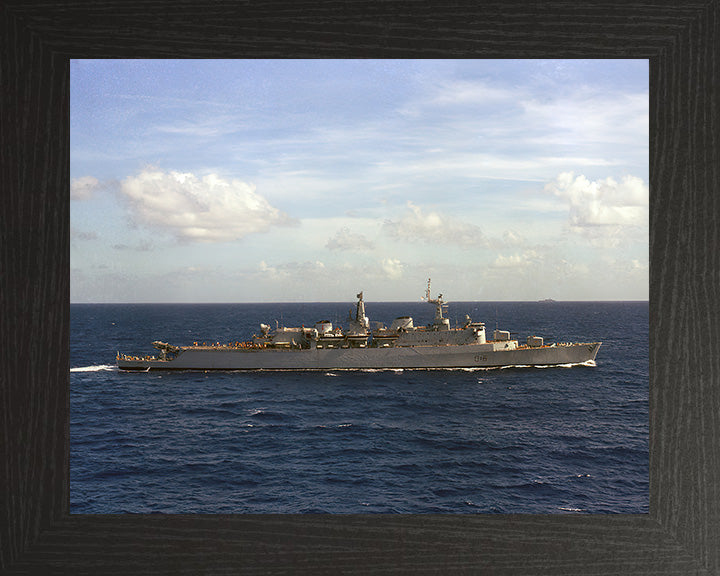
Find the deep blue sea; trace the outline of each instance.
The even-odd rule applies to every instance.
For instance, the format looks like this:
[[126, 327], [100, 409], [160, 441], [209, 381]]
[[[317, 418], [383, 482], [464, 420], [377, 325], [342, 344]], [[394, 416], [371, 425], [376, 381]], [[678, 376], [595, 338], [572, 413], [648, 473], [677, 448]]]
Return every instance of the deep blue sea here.
[[[452, 370], [285, 372], [119, 372], [113, 365], [117, 351], [141, 355], [153, 353], [153, 339], [183, 345], [197, 341], [226, 342], [249, 339], [261, 322], [294, 326], [326, 319], [343, 325], [353, 303], [326, 304], [71, 304], [71, 513], [648, 513], [648, 302], [450, 303], [448, 319], [463, 322], [466, 313], [492, 331], [496, 323], [519, 339], [538, 334], [548, 342], [603, 341], [594, 366]], [[395, 316], [412, 315], [416, 325], [431, 323], [435, 308], [425, 303], [365, 303], [369, 318], [389, 325]]]

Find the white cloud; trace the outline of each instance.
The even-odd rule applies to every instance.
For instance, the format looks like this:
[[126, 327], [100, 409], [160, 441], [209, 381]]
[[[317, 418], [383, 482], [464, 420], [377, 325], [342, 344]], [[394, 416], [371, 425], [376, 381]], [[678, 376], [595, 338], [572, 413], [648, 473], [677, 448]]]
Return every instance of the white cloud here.
[[362, 234], [353, 232], [348, 227], [343, 227], [331, 238], [327, 242], [326, 247], [331, 250], [354, 251], [365, 251], [373, 249], [373, 243]]
[[388, 278], [393, 279], [397, 279], [401, 277], [403, 273], [404, 266], [398, 259], [387, 258], [382, 260], [381, 264], [381, 268], [383, 272]]
[[389, 220], [384, 223], [383, 229], [386, 234], [395, 239], [409, 241], [420, 241], [431, 243], [453, 244], [467, 247], [480, 245], [486, 246], [488, 242], [479, 227], [432, 211], [424, 213], [420, 207], [408, 202], [408, 209], [403, 217], [396, 222]]
[[649, 97], [647, 91], [636, 90], [629, 92], [611, 90], [605, 85], [563, 85], [539, 92], [536, 87], [521, 83], [511, 87], [500, 88], [476, 81], [461, 80], [448, 83], [447, 90], [435, 91], [407, 108], [407, 114], [422, 119], [422, 132], [406, 129], [402, 133], [412, 135], [426, 146], [430, 135], [432, 144], [442, 143], [438, 148], [446, 153], [426, 155], [431, 166], [422, 161], [418, 169], [434, 172], [435, 165], [447, 162], [452, 163], [464, 154], [472, 156], [464, 174], [477, 174], [481, 177], [506, 177], [510, 173], [516, 178], [533, 179], [545, 177], [553, 164], [568, 167], [598, 166], [647, 164], [647, 141], [649, 134]]
[[522, 268], [539, 263], [543, 260], [535, 250], [529, 250], [522, 253], [517, 253], [509, 256], [499, 255], [491, 265], [494, 268]]
[[510, 246], [518, 246], [523, 244], [527, 241], [524, 236], [512, 230], [506, 230], [503, 234], [502, 238], [505, 245]]
[[649, 271], [649, 264], [646, 262], [641, 262], [637, 259], [633, 259], [630, 264], [631, 268], [632, 271], [636, 271], [645, 272]]
[[569, 226], [572, 231], [594, 238], [622, 236], [648, 227], [649, 190], [642, 179], [632, 176], [624, 176], [619, 183], [611, 178], [591, 182], [583, 175], [575, 177], [571, 171], [559, 175], [556, 180], [546, 185], [545, 190], [567, 201], [569, 208]]
[[97, 190], [101, 187], [100, 182], [97, 178], [90, 176], [85, 176], [76, 179], [72, 179], [70, 190], [72, 200], [86, 200], [91, 198]]
[[319, 274], [324, 273], [325, 269], [325, 264], [320, 261], [288, 262], [275, 265], [268, 265], [263, 259], [258, 266], [258, 270], [261, 275], [267, 278], [274, 279], [297, 277], [301, 279], [315, 278]]
[[126, 178], [121, 184], [120, 190], [122, 195], [130, 204], [133, 220], [137, 223], [169, 232], [181, 240], [192, 241], [218, 242], [235, 240], [256, 232], [264, 232], [275, 226], [292, 224], [292, 220], [256, 193], [254, 186], [238, 180], [227, 181], [212, 173], [201, 178], [190, 173], [166, 172], [153, 168], [147, 168], [137, 175]]
[[647, 93], [609, 95], [588, 90], [578, 89], [563, 97], [542, 100], [531, 98], [520, 101], [524, 111], [523, 123], [542, 131], [536, 142], [557, 143], [563, 142], [578, 145], [586, 143], [645, 144], [649, 133], [649, 98]]

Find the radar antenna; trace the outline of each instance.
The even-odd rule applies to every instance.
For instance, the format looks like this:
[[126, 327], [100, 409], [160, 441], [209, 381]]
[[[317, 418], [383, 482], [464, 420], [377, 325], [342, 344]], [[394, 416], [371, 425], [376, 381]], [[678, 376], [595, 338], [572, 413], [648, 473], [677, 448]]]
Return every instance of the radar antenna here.
[[424, 298], [427, 302], [436, 306], [435, 321], [436, 323], [443, 320], [443, 308], [447, 308], [447, 303], [442, 300], [442, 294], [439, 294], [436, 299], [431, 298], [431, 280], [429, 277], [428, 281], [426, 293]]

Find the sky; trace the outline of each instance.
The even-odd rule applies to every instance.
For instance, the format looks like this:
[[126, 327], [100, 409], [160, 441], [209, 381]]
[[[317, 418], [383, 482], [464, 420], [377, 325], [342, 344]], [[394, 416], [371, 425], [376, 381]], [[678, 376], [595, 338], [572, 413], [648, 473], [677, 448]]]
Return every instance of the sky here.
[[71, 65], [71, 302], [345, 302], [363, 290], [366, 301], [417, 301], [423, 296], [430, 277], [433, 293], [454, 301], [647, 300], [649, 295], [649, 69], [647, 60], [72, 60]]

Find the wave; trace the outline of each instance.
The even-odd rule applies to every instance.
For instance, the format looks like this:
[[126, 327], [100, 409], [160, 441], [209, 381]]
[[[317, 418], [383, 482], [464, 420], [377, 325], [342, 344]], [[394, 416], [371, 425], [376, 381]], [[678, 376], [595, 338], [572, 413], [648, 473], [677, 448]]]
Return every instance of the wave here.
[[[404, 372], [405, 368], [394, 368], [387, 367], [383, 368], [356, 368], [348, 369], [345, 371], [357, 371], [367, 373], [371, 373], [390, 372], [399, 374]], [[415, 370], [411, 368], [407, 370]]]
[[110, 371], [114, 371], [118, 368], [114, 365], [94, 365], [92, 366], [78, 367], [70, 368], [70, 372], [89, 372]]
[[589, 360], [584, 362], [574, 363], [545, 364], [541, 365], [532, 365], [528, 364], [522, 365], [511, 365], [493, 366], [470, 368], [466, 370], [472, 371], [476, 370], [481, 371], [502, 370], [511, 369], [534, 368], [538, 369], [555, 368], [570, 368], [578, 366], [582, 366], [593, 367], [598, 366], [594, 360]]
[[593, 360], [588, 360], [588, 361], [577, 363], [568, 363], [549, 365], [539, 365], [534, 367], [541, 368], [546, 368], [559, 367], [570, 368], [576, 366], [587, 366], [592, 367], [596, 366], [596, 362]]
[[[332, 368], [332, 372], [321, 368], [266, 368], [217, 370], [217, 372], [247, 373], [280, 372], [314, 372], [323, 371], [325, 376], [331, 377], [337, 376], [336, 372], [342, 372], [346, 373], [351, 372], [374, 373], [389, 372], [401, 374], [405, 371], [416, 371], [420, 372], [435, 371], [462, 371], [467, 372], [499, 370], [522, 368], [548, 368], [584, 366], [595, 367], [596, 363], [593, 359], [585, 362], [577, 363], [538, 365], [533, 365], [529, 364], [463, 367], [414, 367], [394, 368], [390, 367], [376, 368], [361, 368], [357, 367], [349, 368]], [[188, 369], [187, 372], [193, 372], [198, 370]]]

